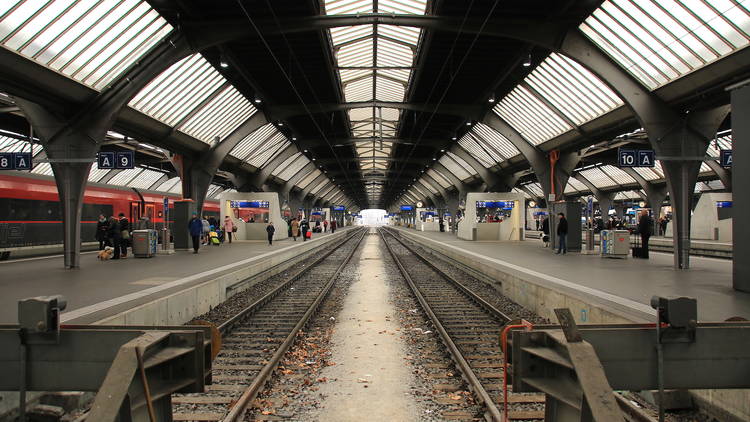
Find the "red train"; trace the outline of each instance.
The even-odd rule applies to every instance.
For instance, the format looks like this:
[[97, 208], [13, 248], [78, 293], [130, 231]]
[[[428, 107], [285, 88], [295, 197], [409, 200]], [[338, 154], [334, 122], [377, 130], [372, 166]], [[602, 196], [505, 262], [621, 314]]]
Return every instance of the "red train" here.
[[[13, 176], [0, 174], [0, 249], [40, 245], [63, 244], [62, 212], [55, 182], [51, 177], [39, 176]], [[108, 217], [122, 212], [134, 223], [145, 213], [159, 230], [164, 226], [163, 200], [164, 196], [170, 197], [170, 202], [181, 199], [178, 195], [166, 195], [150, 191], [135, 190], [131, 188], [113, 186], [109, 187], [88, 186], [85, 192], [82, 216], [82, 242], [95, 242], [96, 223], [100, 213]], [[204, 214], [219, 217], [219, 204], [215, 201], [205, 201]]]

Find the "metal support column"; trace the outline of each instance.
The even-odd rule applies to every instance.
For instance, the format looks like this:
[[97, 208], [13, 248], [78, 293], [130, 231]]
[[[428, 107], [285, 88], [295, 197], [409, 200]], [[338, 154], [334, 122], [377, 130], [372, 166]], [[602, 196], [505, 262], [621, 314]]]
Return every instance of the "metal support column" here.
[[733, 285], [734, 289], [750, 293], [750, 262], [747, 258], [750, 254], [750, 245], [746, 240], [750, 234], [750, 228], [737, 217], [750, 215], [750, 188], [747, 182], [750, 178], [750, 166], [744, 163], [750, 161], [750, 122], [747, 117], [750, 107], [750, 86], [746, 85], [731, 91], [733, 151], [733, 161], [738, 157], [741, 164], [732, 170], [732, 180], [734, 188], [732, 193], [733, 203], [732, 214], [735, 218], [732, 230], [733, 240]]

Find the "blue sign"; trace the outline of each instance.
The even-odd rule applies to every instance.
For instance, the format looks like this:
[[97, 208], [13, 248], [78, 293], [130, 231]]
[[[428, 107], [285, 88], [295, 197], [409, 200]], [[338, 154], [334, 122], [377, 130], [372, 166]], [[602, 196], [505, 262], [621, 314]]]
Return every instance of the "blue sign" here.
[[0, 153], [0, 170], [13, 170], [15, 166], [15, 162], [14, 158], [13, 153]]
[[164, 221], [167, 222], [168, 222], [169, 218], [169, 199], [168, 197], [164, 197], [163, 202], [163, 213]]
[[638, 167], [655, 167], [655, 152], [652, 150], [637, 150], [638, 158]]
[[587, 201], [587, 210], [590, 215], [593, 211], [593, 197], [589, 197]]
[[18, 152], [13, 154], [14, 158], [15, 170], [32, 170], [32, 158], [31, 153], [25, 152]]
[[652, 150], [637, 150], [620, 148], [618, 151], [618, 167], [655, 167], [655, 152]]
[[269, 201], [230, 201], [230, 207], [233, 208], [269, 208]]
[[410, 205], [401, 205], [400, 209], [402, 210], [400, 211], [412, 211], [414, 210], [414, 206]]
[[338, 205], [333, 207], [333, 211], [345, 211], [346, 207], [342, 205]]
[[135, 165], [134, 162], [134, 151], [127, 151], [125, 152], [116, 152], [116, 158], [115, 169], [133, 169]]
[[25, 152], [8, 153], [0, 153], [0, 170], [32, 170], [32, 158], [31, 153]]
[[730, 149], [724, 149], [720, 150], [720, 163], [723, 168], [731, 168], [732, 166], [732, 150]]
[[507, 210], [514, 208], [515, 202], [513, 201], [476, 201], [476, 208], [499, 208]]
[[115, 152], [99, 152], [97, 159], [99, 169], [115, 169]]
[[732, 208], [733, 202], [734, 201], [717, 201], [716, 203], [716, 207], [719, 208]]

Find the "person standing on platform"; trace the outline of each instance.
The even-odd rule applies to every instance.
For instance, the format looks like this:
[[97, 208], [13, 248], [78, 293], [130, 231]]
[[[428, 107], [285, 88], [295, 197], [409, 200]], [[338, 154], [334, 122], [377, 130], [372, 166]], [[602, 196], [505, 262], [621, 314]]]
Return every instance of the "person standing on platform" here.
[[96, 239], [99, 243], [99, 250], [104, 250], [107, 243], [108, 222], [106, 218], [103, 214], [100, 214], [97, 223], [96, 235]]
[[198, 219], [197, 214], [193, 213], [192, 217], [188, 224], [188, 228], [192, 239], [192, 243], [194, 251], [193, 253], [197, 255], [200, 245], [201, 241], [201, 237], [203, 233], [203, 227], [202, 220]]
[[202, 239], [201, 239], [203, 244], [207, 245], [209, 244], [209, 240], [210, 224], [207, 217], [203, 216], [202, 220], [200, 220], [202, 225]]
[[337, 220], [333, 219], [330, 224], [331, 228], [331, 233], [333, 234], [335, 231], [337, 227]]
[[291, 221], [290, 227], [291, 225], [291, 237], [292, 235], [294, 241], [296, 241], [296, 237], [300, 236], [300, 225], [299, 221], [295, 218]]
[[113, 248], [114, 252], [112, 259], [120, 259], [121, 247], [121, 234], [119, 222], [113, 215], [109, 220], [108, 231], [107, 233], [109, 241]]
[[323, 232], [326, 233], [328, 229], [329, 224], [328, 220], [324, 220], [323, 225]]
[[121, 249], [121, 258], [126, 260], [127, 256], [127, 249], [129, 245], [130, 235], [130, 224], [128, 220], [123, 213], [119, 213], [119, 225], [121, 236], [121, 241], [120, 245]]
[[309, 229], [309, 224], [306, 220], [302, 220], [301, 225], [300, 223], [301, 235], [303, 237], [303, 241], [306, 241], [308, 236], [307, 234], [310, 228]]
[[648, 243], [653, 231], [653, 221], [649, 215], [648, 210], [642, 210], [637, 226], [638, 232], [640, 233], [642, 244], [642, 251], [643, 255], [641, 257], [648, 260], [649, 256], [648, 250], [649, 248]]
[[226, 216], [224, 222], [224, 228], [227, 239], [228, 237], [228, 241], [231, 245], [232, 241], [232, 233], [234, 232], [235, 228], [234, 224], [232, 220], [229, 216]]
[[269, 222], [266, 229], [268, 236], [268, 240], [269, 246], [272, 245], [273, 238], [275, 231], [275, 227], [274, 227], [272, 222]]
[[440, 232], [444, 232], [444, 221], [441, 217], [439, 220], [439, 230]]
[[544, 217], [544, 220], [542, 221], [541, 228], [542, 234], [543, 232], [542, 239], [545, 246], [546, 247], [550, 246], [549, 245], [549, 233], [550, 235], [549, 226], [549, 217]]
[[568, 227], [568, 223], [563, 213], [558, 213], [559, 220], [557, 226], [556, 232], [558, 239], [558, 249], [556, 254], [566, 254], [567, 250], [567, 241]]

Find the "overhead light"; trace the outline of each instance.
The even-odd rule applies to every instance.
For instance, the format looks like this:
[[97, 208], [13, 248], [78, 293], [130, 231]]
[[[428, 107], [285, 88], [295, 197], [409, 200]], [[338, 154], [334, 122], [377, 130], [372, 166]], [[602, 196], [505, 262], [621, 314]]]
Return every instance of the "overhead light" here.
[[298, 139], [296, 137], [292, 137], [292, 141], [296, 141]]
[[467, 121], [466, 124], [466, 126], [471, 126], [472, 124], [472, 122], [471, 121]]
[[276, 124], [278, 124], [278, 126], [284, 126], [284, 123], [280, 121]]
[[457, 140], [457, 138], [458, 137], [454, 136], [451, 138], [453, 141]]
[[526, 67], [530, 67], [532, 63], [531, 62], [531, 55], [530, 53], [525, 61], [524, 60], [523, 66]]
[[313, 156], [312, 161], [316, 161], [316, 157], [315, 159]]
[[435, 161], [438, 159], [434, 157], [433, 156], [432, 160]]
[[262, 103], [262, 102], [261, 98], [256, 95], [255, 94], [253, 101], [254, 103], [258, 104]]
[[440, 152], [443, 153], [446, 151], [443, 149], [441, 149]]
[[494, 92], [488, 99], [488, 102], [491, 103], [495, 103], [496, 99]]
[[309, 151], [306, 149], [304, 149], [303, 152], [306, 153]]
[[219, 63], [221, 68], [228, 68], [229, 66], [228, 61], [227, 63], [226, 59], [223, 54], [220, 56], [220, 60]]

